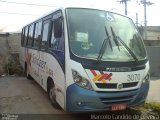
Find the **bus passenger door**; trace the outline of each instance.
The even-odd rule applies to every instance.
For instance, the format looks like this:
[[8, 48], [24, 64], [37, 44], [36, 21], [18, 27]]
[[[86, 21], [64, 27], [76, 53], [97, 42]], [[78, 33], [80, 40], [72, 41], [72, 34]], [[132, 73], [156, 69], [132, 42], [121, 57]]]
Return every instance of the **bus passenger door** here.
[[56, 93], [56, 100], [63, 109], [65, 105], [65, 74], [65, 60], [64, 43], [64, 37], [63, 22], [62, 13], [60, 12], [56, 12], [58, 13], [54, 13], [52, 20], [52, 23], [51, 37], [49, 41], [49, 48], [50, 58], [49, 56], [48, 60], [50, 63], [50, 68], [53, 72], [53, 80], [57, 90]]

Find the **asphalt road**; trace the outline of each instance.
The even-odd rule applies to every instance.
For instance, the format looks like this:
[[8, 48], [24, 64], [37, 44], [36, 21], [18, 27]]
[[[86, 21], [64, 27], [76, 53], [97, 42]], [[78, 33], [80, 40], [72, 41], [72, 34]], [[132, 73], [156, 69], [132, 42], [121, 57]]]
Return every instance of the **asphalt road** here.
[[62, 113], [62, 110], [53, 109], [53, 108], [48, 99], [47, 95], [44, 91], [35, 81], [29, 80], [28, 80], [24, 77], [1, 77], [0, 80], [0, 113], [8, 113], [27, 114], [51, 114], [56, 113], [54, 114]]
[[[93, 118], [98, 115], [103, 115], [107, 117], [114, 117], [110, 115], [114, 115], [133, 114], [139, 115], [137, 114], [142, 114], [135, 110], [131, 110], [129, 109], [125, 111], [113, 112], [96, 113], [80, 114], [76, 115], [70, 114], [68, 114], [61, 109], [57, 109], [53, 107], [48, 99], [46, 92], [34, 81], [30, 80], [28, 80], [24, 77], [0, 77], [0, 120], [4, 117], [5, 119], [7, 113], [18, 115], [20, 115], [23, 117], [28, 118], [24, 120], [26, 120], [30, 117], [34, 120], [34, 119], [43, 120], [47, 119], [48, 120], [52, 119], [56, 117], [58, 118], [54, 120], [60, 120], [64, 118], [67, 120], [78, 120], [82, 119], [84, 120]], [[160, 90], [160, 80], [156, 78], [152, 78], [151, 83], [150, 91], [149, 93], [148, 100], [155, 101], [155, 100], [160, 102], [160, 96], [159, 92]]]

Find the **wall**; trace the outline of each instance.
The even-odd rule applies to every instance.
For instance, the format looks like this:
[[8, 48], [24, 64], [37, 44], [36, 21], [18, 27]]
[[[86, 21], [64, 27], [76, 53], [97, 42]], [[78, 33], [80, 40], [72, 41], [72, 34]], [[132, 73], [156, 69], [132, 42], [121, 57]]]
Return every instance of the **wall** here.
[[[147, 34], [147, 38], [148, 39], [144, 40], [145, 45], [148, 46], [160, 46], [160, 26], [147, 26], [146, 29]], [[142, 36], [144, 37], [144, 27], [143, 26], [139, 26], [138, 28]]]
[[21, 34], [19, 33], [15, 33], [10, 35], [9, 34], [8, 40], [8, 44], [10, 48], [9, 52], [14, 53], [19, 53], [20, 44]]
[[7, 34], [0, 34], [0, 55], [4, 55], [8, 53], [8, 47], [7, 43], [9, 34], [5, 33]]
[[19, 55], [20, 41], [21, 35], [18, 33], [8, 34], [10, 33], [0, 33], [0, 75], [5, 74], [6, 74], [6, 70], [7, 72], [6, 68], [7, 70], [9, 66], [10, 67], [12, 65], [8, 66], [7, 66], [11, 60], [11, 59], [15, 58], [16, 55], [16, 58], [18, 53]]
[[160, 46], [160, 40], [145, 40], [144, 42], [146, 46]]
[[148, 55], [150, 62], [150, 72], [151, 76], [160, 76], [160, 47], [159, 46], [155, 47], [157, 46], [148, 46], [146, 47], [147, 49]]
[[147, 26], [147, 40], [160, 40], [160, 26]]
[[15, 33], [11, 34], [7, 33], [0, 33], [0, 55], [2, 55], [7, 54], [11, 52], [12, 53], [19, 53], [20, 41], [21, 36], [20, 33]]

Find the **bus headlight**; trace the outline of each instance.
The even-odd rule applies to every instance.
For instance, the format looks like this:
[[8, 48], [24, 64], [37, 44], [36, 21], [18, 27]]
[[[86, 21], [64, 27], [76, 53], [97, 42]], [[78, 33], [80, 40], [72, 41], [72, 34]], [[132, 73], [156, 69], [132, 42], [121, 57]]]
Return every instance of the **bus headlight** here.
[[142, 84], [149, 82], [150, 76], [149, 71], [146, 76], [144, 78], [142, 82]]
[[92, 87], [88, 79], [85, 78], [80, 75], [77, 71], [73, 70], [72, 69], [72, 74], [74, 82], [78, 85], [84, 88], [92, 90]]

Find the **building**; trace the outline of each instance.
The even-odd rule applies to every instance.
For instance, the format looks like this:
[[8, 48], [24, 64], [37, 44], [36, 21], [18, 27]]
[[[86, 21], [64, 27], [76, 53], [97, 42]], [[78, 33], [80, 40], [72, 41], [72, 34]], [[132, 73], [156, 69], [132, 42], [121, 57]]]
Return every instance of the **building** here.
[[[160, 46], [160, 26], [147, 26], [146, 29], [146, 38], [148, 39], [144, 40], [146, 46]], [[140, 32], [143, 34], [144, 33], [144, 29], [143, 28], [145, 27], [139, 27]]]

